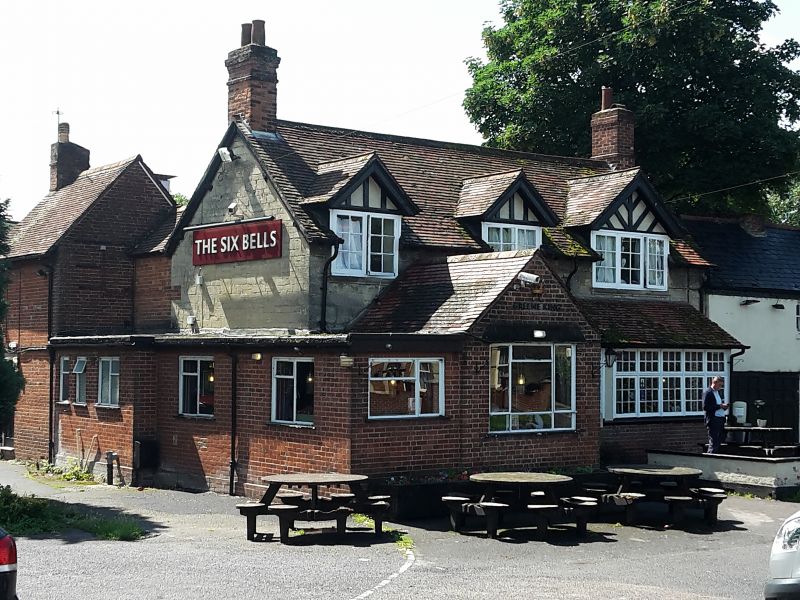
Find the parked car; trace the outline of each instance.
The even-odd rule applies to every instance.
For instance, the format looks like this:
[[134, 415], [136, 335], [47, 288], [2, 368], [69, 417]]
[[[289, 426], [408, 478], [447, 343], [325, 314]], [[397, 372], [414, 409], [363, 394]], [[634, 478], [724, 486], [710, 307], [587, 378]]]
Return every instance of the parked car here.
[[0, 529], [0, 600], [18, 600], [16, 593], [17, 563], [17, 553], [14, 538], [2, 529]]
[[773, 542], [769, 563], [771, 578], [766, 584], [764, 593], [766, 600], [787, 600], [800, 599], [800, 538], [800, 510], [786, 519], [778, 530]]

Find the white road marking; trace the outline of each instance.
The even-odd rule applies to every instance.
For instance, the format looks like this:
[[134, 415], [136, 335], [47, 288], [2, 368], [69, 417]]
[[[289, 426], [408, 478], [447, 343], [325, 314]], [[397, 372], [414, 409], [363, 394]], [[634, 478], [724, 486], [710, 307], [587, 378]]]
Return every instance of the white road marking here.
[[405, 563], [394, 573], [371, 589], [354, 598], [353, 600], [362, 600], [371, 596], [374, 592], [387, 585], [394, 579], [395, 579], [411, 567], [415, 560], [415, 556], [412, 550], [408, 549], [407, 548], [406, 553], [407, 558]]

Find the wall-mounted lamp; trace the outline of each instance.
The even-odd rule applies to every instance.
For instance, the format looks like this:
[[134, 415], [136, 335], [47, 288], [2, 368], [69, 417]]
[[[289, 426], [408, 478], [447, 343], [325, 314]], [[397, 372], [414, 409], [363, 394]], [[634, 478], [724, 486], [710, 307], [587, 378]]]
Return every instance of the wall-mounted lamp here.
[[18, 343], [16, 342], [9, 342], [8, 346], [9, 350], [14, 351], [17, 349], [18, 345]]
[[392, 349], [392, 344], [387, 343], [385, 346], [388, 350]]
[[785, 309], [785, 306], [781, 303], [776, 302], [776, 303], [772, 305], [772, 308], [781, 310]]
[[312, 383], [313, 381], [313, 375], [310, 373], [309, 373], [306, 380], [308, 383]]
[[525, 379], [524, 375], [520, 375], [517, 382], [519, 386], [520, 385], [525, 385]]
[[760, 300], [756, 299], [745, 299], [740, 302], [740, 305], [744, 306], [748, 306], [760, 302]]
[[262, 354], [258, 352], [256, 353], [252, 353], [251, 356], [252, 360], [260, 361], [262, 358]]
[[209, 375], [208, 380], [210, 382], [214, 382], [214, 377], [213, 375]]
[[203, 281], [203, 276], [200, 268], [197, 273], [195, 279], [196, 285], [202, 285], [204, 280]]
[[219, 147], [218, 150], [218, 154], [224, 163], [229, 163], [239, 158], [239, 157], [235, 156], [229, 148], [225, 147]]
[[186, 317], [186, 324], [192, 326], [196, 324], [196, 317], [192, 315]]
[[354, 357], [345, 354], [341, 354], [339, 358], [340, 366], [345, 367], [354, 367]]
[[617, 359], [617, 352], [611, 348], [607, 348], [605, 351], [605, 362], [606, 366], [610, 368], [613, 367]]
[[546, 332], [547, 331], [535, 329], [537, 330], [533, 330], [533, 337], [536, 339], [544, 339], [546, 336]]

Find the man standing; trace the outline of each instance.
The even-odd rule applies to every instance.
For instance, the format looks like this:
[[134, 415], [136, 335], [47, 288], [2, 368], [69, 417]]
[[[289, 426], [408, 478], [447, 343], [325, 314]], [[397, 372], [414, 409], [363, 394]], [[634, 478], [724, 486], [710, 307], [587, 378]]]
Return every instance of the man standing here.
[[722, 400], [719, 391], [724, 385], [723, 377], [715, 376], [712, 380], [711, 386], [704, 391], [702, 397], [705, 423], [708, 430], [708, 436], [709, 440], [708, 449], [708, 453], [718, 453], [721, 442], [724, 438], [725, 413], [729, 405]]

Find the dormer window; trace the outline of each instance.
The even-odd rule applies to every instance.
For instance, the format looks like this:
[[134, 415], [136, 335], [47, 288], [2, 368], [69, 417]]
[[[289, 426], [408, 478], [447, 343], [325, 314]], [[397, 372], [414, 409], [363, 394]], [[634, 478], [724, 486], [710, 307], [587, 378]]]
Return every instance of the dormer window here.
[[669, 237], [665, 235], [610, 231], [592, 231], [592, 247], [603, 259], [595, 264], [593, 272], [593, 285], [598, 288], [667, 290], [668, 282], [667, 260], [669, 248]]
[[541, 228], [538, 224], [538, 219], [519, 193], [514, 193], [512, 197], [498, 208], [491, 220], [482, 222], [482, 236], [484, 241], [491, 246], [494, 251], [505, 251], [531, 249], [539, 247], [541, 240]]
[[387, 214], [388, 211], [398, 211], [397, 207], [373, 178], [369, 177], [363, 184], [358, 186], [341, 204], [342, 208], [331, 210], [331, 229], [345, 242], [340, 245], [339, 253], [332, 266], [332, 275], [367, 276], [389, 278], [396, 277], [398, 270], [398, 254], [401, 225], [401, 216], [394, 214]]

